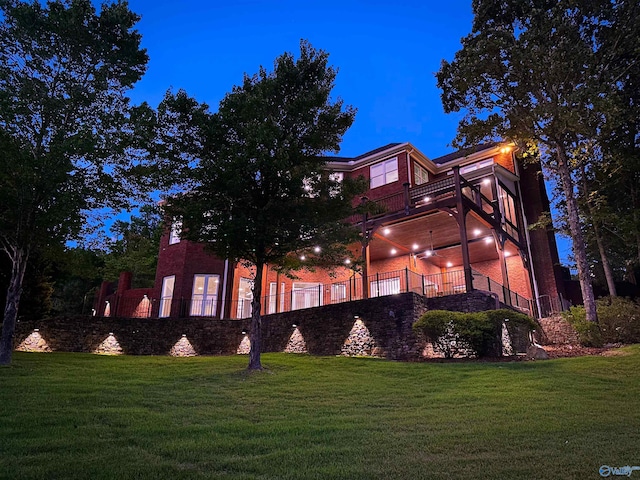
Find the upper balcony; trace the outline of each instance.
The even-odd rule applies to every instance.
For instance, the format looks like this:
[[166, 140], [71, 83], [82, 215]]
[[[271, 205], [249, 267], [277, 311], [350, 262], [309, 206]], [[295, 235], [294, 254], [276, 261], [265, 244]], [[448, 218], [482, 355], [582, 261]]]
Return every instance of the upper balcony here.
[[[475, 217], [487, 226], [501, 230], [517, 245], [520, 241], [518, 202], [515, 193], [518, 177], [499, 165], [493, 165], [466, 175], [449, 175], [411, 188], [406, 182], [398, 192], [370, 201], [366, 221], [370, 224], [383, 224], [392, 223], [407, 217], [411, 217], [439, 210], [447, 212], [458, 207], [458, 199], [467, 211], [475, 213]], [[350, 219], [357, 224], [363, 222], [363, 215], [355, 215]], [[460, 180], [456, 186], [456, 178]]]

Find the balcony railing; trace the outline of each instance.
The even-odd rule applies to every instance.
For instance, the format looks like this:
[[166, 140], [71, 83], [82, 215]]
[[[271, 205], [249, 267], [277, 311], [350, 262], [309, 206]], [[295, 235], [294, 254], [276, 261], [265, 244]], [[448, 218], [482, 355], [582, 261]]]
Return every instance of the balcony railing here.
[[[368, 297], [372, 298], [411, 292], [428, 297], [446, 296], [466, 293], [464, 271], [458, 270], [430, 275], [417, 273], [406, 269], [377, 273], [367, 277]], [[139, 299], [110, 296], [108, 311], [100, 310], [97, 315], [144, 318], [155, 317], [206, 317], [217, 318], [222, 307], [222, 298], [169, 298], [153, 299], [145, 297]], [[304, 288], [294, 288], [271, 295], [263, 296], [261, 300], [261, 312], [266, 315], [364, 299], [361, 276], [353, 276], [347, 280]], [[533, 312], [531, 301], [508, 289], [491, 279], [473, 270], [473, 289], [495, 293], [500, 301], [527, 313]], [[230, 319], [250, 318], [252, 309], [251, 299], [241, 299], [232, 302], [229, 309], [226, 305], [224, 309], [230, 311]]]
[[[456, 191], [455, 178], [451, 176], [409, 188], [409, 184], [404, 184], [404, 190], [400, 192], [370, 201], [374, 205], [367, 217], [375, 218], [403, 211], [409, 212], [411, 208], [422, 206], [442, 199], [455, 197]], [[461, 176], [460, 181], [461, 195], [473, 204], [480, 210], [497, 220], [500, 218], [498, 203], [485, 196], [481, 191], [480, 186]], [[348, 219], [353, 222], [362, 222], [362, 215], [354, 215]]]

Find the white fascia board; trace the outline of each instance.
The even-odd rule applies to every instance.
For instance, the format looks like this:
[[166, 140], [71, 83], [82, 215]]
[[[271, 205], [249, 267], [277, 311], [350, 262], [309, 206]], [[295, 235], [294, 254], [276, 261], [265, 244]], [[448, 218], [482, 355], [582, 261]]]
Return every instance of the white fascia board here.
[[[438, 173], [442, 173], [450, 170], [456, 166], [462, 166], [473, 163], [486, 158], [492, 157], [500, 153], [501, 149], [506, 145], [504, 143], [472, 153], [466, 156], [462, 156], [442, 164], [438, 165]], [[514, 144], [512, 143], [506, 144], [513, 148]]]
[[421, 152], [408, 142], [404, 142], [374, 154], [353, 161], [343, 162], [327, 162], [328, 169], [335, 171], [351, 171], [389, 159], [403, 152], [409, 152], [413, 157], [418, 159], [420, 163], [433, 173], [437, 170], [438, 166], [430, 160]]

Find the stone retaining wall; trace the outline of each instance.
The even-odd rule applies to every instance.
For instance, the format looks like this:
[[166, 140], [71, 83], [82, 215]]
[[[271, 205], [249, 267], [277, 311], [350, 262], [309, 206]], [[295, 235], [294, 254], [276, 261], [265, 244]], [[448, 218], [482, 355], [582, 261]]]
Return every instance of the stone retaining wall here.
[[[262, 321], [262, 340], [263, 352], [283, 352], [296, 328], [302, 336], [308, 353], [316, 355], [340, 355], [347, 339], [352, 344], [348, 350], [351, 354], [374, 355], [397, 360], [407, 360], [420, 358], [425, 345], [413, 334], [412, 325], [425, 311], [435, 309], [457, 310], [465, 312], [487, 310], [498, 307], [494, 296], [479, 290], [468, 294], [433, 298], [427, 298], [411, 293], [375, 298], [265, 316]], [[236, 354], [249, 328], [250, 320], [224, 320], [200, 317], [186, 318], [122, 318], [77, 316], [73, 317], [60, 317], [34, 321], [19, 321], [16, 326], [15, 347], [22, 345], [36, 332], [51, 351], [86, 352], [103, 352], [111, 348], [113, 352], [134, 355], [167, 355], [178, 352], [189, 352], [201, 355]], [[357, 320], [361, 320], [365, 327], [352, 330]]]
[[543, 334], [540, 338], [542, 344], [579, 344], [579, 338], [577, 333], [571, 325], [559, 315], [540, 319], [538, 321], [542, 328]]

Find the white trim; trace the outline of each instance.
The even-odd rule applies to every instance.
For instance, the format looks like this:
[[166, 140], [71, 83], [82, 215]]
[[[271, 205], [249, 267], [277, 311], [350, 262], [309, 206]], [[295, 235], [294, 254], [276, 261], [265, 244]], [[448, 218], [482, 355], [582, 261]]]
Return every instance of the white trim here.
[[221, 304], [220, 319], [223, 319], [225, 310], [226, 302], [226, 291], [227, 287], [228, 275], [229, 260], [225, 259], [224, 269], [223, 276], [222, 297]]

